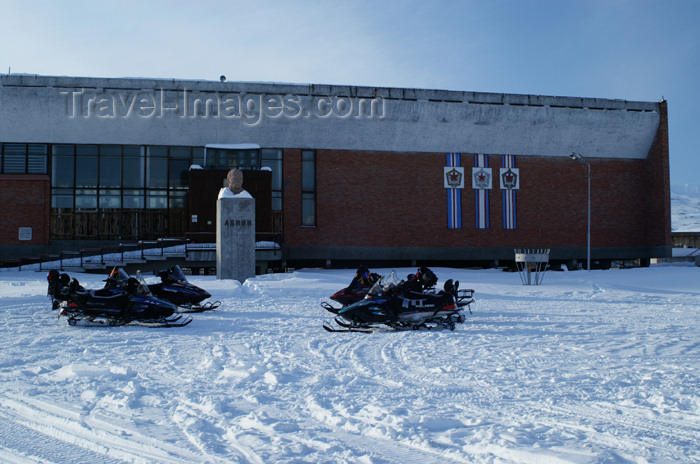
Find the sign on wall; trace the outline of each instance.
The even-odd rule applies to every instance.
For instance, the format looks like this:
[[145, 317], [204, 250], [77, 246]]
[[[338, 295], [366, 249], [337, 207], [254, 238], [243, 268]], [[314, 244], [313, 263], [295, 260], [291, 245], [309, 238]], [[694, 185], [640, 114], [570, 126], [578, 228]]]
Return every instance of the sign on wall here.
[[472, 188], [482, 190], [492, 189], [492, 169], [484, 167], [473, 167], [472, 170]]
[[28, 241], [32, 240], [32, 228], [30, 227], [20, 227], [19, 230], [19, 240], [24, 241]]
[[464, 188], [464, 167], [444, 167], [444, 188], [453, 188], [460, 189]]
[[520, 188], [519, 182], [520, 184], [519, 169], [517, 168], [500, 168], [500, 188], [503, 190], [509, 190], [513, 189], [516, 190]]

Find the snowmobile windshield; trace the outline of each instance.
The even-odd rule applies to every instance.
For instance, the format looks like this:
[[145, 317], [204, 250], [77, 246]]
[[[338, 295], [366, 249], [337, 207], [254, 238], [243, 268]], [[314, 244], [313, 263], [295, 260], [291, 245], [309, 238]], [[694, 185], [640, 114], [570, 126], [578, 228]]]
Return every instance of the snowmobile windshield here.
[[133, 285], [133, 295], [140, 295], [145, 296], [150, 294], [150, 290], [146, 282], [144, 277], [142, 275], [140, 269], [137, 273], [137, 278], [130, 278]]
[[368, 292], [367, 297], [371, 297], [380, 295], [387, 292], [396, 287], [402, 284], [402, 280], [398, 278], [393, 270], [388, 276], [382, 276], [372, 287]]
[[128, 285], [129, 276], [123, 269], [119, 268], [120, 269], [113, 269], [109, 275], [105, 282], [105, 288], [114, 289], [127, 289]]
[[170, 268], [169, 271], [169, 276], [168, 274], [169, 279], [179, 282], [186, 282], [187, 280], [183, 272], [179, 266], [180, 265], [174, 265], [176, 266]]

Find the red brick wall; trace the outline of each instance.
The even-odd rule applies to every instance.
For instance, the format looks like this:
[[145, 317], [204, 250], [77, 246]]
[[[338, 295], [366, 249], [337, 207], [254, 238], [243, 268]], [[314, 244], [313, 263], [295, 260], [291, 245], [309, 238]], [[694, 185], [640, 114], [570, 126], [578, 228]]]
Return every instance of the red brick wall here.
[[[490, 193], [490, 229], [480, 230], [475, 229], [474, 194], [469, 179], [462, 193], [462, 229], [447, 229], [447, 202], [442, 180], [445, 157], [443, 153], [402, 153], [317, 150], [317, 227], [301, 227], [300, 197], [300, 150], [284, 150], [285, 241], [288, 246], [331, 246], [528, 247], [585, 247], [587, 235], [587, 189], [586, 166], [567, 157], [516, 156], [516, 167], [520, 169], [520, 189], [517, 193], [517, 230], [504, 230], [502, 224], [502, 200], [497, 178]], [[668, 174], [663, 173], [664, 156], [661, 141], [647, 160], [603, 159], [587, 158], [591, 165], [591, 247], [641, 247], [670, 245], [670, 206], [664, 207]], [[491, 155], [488, 162], [496, 177], [501, 166], [501, 156]], [[473, 164], [473, 155], [462, 155], [462, 164], [469, 177]]]
[[648, 184], [646, 201], [648, 205], [647, 210], [647, 240], [651, 244], [671, 246], [672, 242], [671, 235], [671, 211], [668, 125], [667, 102], [663, 101], [659, 103], [660, 113], [660, 122], [658, 130], [647, 160], [645, 173]]
[[[0, 245], [49, 245], [50, 180], [47, 175], [0, 175], [0, 204], [2, 208], [2, 219], [0, 223]], [[19, 239], [19, 227], [32, 227], [32, 239], [28, 241]]]

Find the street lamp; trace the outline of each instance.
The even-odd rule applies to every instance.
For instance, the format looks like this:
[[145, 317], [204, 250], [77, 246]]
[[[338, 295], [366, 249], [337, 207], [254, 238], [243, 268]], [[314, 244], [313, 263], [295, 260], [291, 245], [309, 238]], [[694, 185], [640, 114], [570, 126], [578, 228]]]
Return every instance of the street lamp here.
[[588, 196], [587, 201], [588, 205], [587, 226], [587, 270], [590, 271], [590, 262], [591, 240], [591, 200], [590, 196], [591, 190], [591, 166], [585, 159], [581, 154], [571, 152], [569, 155], [571, 159], [579, 161], [581, 163], [586, 165], [587, 169]]

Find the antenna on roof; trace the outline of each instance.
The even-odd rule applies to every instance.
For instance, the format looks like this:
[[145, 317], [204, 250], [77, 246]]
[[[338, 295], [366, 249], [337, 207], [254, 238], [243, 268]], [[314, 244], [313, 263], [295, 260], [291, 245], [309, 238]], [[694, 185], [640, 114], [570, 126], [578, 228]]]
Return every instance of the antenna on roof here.
[[220, 78], [220, 82], [222, 82], [222, 83], [226, 81], [226, 77], [225, 75], [221, 75]]

